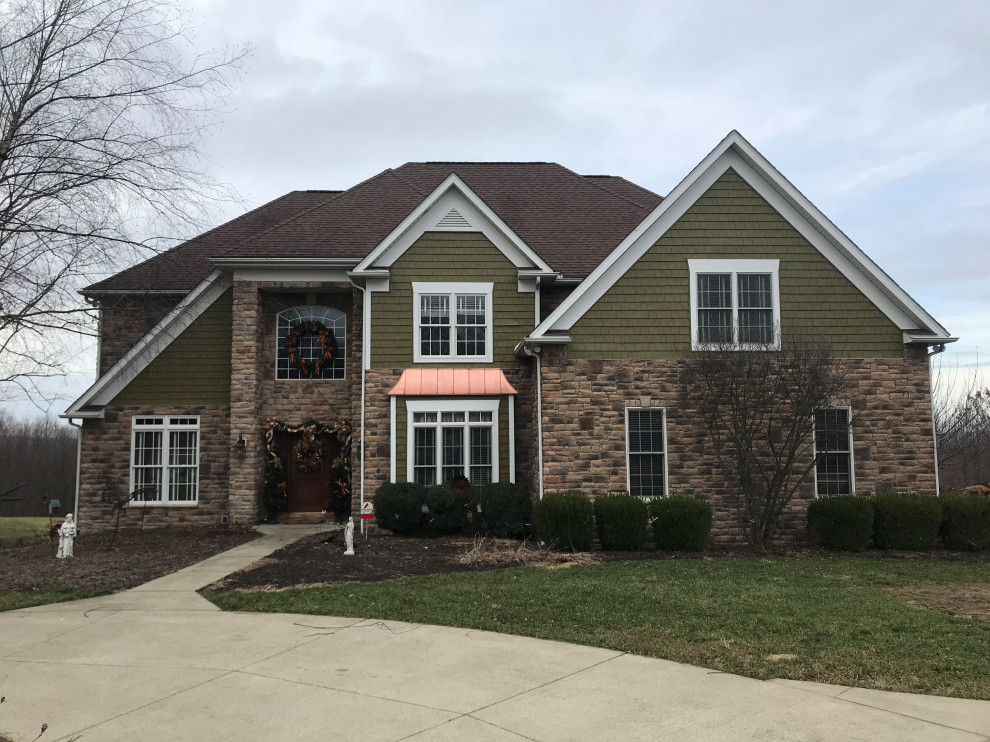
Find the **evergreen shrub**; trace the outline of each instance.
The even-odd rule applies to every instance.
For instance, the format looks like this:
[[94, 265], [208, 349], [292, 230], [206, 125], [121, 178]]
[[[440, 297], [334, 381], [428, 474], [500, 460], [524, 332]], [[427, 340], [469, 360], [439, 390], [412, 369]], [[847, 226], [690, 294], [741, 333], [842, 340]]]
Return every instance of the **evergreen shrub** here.
[[647, 538], [648, 508], [646, 504], [641, 498], [628, 495], [597, 496], [594, 501], [594, 516], [601, 545], [604, 550], [625, 551], [641, 551], [645, 549]]
[[869, 499], [850, 495], [827, 496], [809, 503], [807, 514], [807, 529], [814, 539], [827, 549], [847, 551], [862, 551], [868, 546], [873, 532], [874, 510], [873, 504]]
[[661, 550], [684, 551], [700, 551], [704, 549], [710, 537], [713, 519], [713, 511], [710, 503], [702, 499], [686, 495], [654, 498], [649, 505], [650, 514], [657, 548]]
[[593, 544], [593, 530], [594, 516], [592, 503], [584, 494], [577, 492], [548, 493], [542, 500], [533, 503], [533, 511], [538, 537], [552, 549], [563, 551], [590, 551]]

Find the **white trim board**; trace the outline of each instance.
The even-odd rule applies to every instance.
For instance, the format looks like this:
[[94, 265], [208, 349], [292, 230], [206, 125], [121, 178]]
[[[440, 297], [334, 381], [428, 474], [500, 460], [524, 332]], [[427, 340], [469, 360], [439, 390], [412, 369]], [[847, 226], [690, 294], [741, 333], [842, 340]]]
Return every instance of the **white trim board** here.
[[232, 286], [231, 279], [219, 271], [214, 271], [146, 334], [143, 338], [74, 402], [60, 417], [67, 418], [103, 418], [103, 410], [85, 410], [86, 407], [104, 407], [159, 356], [172, 342], [210, 307], [221, 296]]
[[[555, 272], [525, 242], [456, 175], [452, 173], [403, 220], [352, 272], [359, 275], [368, 271], [390, 267], [424, 232], [433, 231], [481, 232], [519, 269], [536, 270], [550, 274]], [[439, 226], [453, 208], [470, 226]]]
[[558, 308], [537, 327], [527, 340], [538, 343], [550, 332], [566, 332], [643, 256], [730, 167], [774, 208], [810, 243], [902, 330], [926, 330], [938, 343], [955, 341], [945, 329], [891, 279], [791, 184], [753, 147], [737, 131], [732, 131], [613, 251]]

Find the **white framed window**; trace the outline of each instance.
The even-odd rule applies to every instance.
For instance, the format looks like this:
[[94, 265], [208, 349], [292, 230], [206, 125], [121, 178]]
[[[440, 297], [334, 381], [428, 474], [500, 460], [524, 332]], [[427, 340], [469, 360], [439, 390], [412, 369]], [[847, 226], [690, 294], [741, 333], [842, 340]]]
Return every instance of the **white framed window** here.
[[130, 491], [145, 488], [138, 501], [147, 505], [197, 505], [198, 493], [200, 420], [199, 416], [142, 416], [132, 418], [132, 430]]
[[463, 474], [471, 483], [479, 486], [499, 481], [498, 448], [498, 418], [499, 400], [462, 399], [458, 400], [407, 400], [407, 480], [429, 486], [448, 481]]
[[855, 494], [855, 483], [853, 449], [853, 439], [851, 421], [851, 407], [831, 407], [816, 410], [814, 416], [814, 449], [816, 458], [815, 473], [816, 496]]
[[689, 259], [692, 350], [700, 350], [713, 348], [777, 350], [780, 346], [779, 260], [775, 259]]
[[626, 419], [626, 452], [627, 488], [630, 494], [645, 497], [659, 497], [667, 495], [666, 417], [664, 408], [649, 408], [627, 407], [625, 411]]
[[493, 283], [477, 282], [454, 283], [446, 282], [413, 282], [414, 362], [448, 362], [469, 361], [492, 362], [492, 297]]
[[[284, 310], [277, 315], [276, 330], [277, 343], [276, 358], [276, 379], [282, 380], [317, 379], [345, 379], [346, 338], [346, 315], [340, 310], [322, 306], [300, 306]], [[336, 342], [336, 351], [333, 358], [330, 362], [322, 364], [319, 374], [307, 375], [296, 365], [291, 363], [286, 346], [290, 333], [300, 328], [304, 323], [310, 321], [318, 322], [332, 331]], [[325, 352], [322, 340], [315, 334], [308, 333], [300, 336], [297, 348], [300, 358], [311, 364]]]

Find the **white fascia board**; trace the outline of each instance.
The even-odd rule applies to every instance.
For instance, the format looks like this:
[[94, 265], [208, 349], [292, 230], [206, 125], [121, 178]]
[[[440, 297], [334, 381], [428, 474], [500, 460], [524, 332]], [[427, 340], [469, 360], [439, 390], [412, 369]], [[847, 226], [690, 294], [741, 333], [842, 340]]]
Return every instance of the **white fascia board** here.
[[292, 268], [333, 269], [348, 270], [356, 266], [362, 259], [358, 257], [326, 258], [291, 258], [269, 257], [247, 258], [236, 257], [230, 258], [217, 257], [219, 258], [211, 258], [211, 262], [218, 267], [233, 269], [244, 269], [264, 267], [271, 268]]
[[173, 340], [185, 330], [232, 286], [230, 279], [220, 271], [214, 271], [146, 334], [143, 338], [66, 410], [62, 417], [102, 417], [102, 411], [97, 414], [92, 410], [83, 410], [87, 407], [101, 407], [106, 405], [171, 344]]
[[737, 132], [733, 131], [638, 225], [563, 303], [531, 334], [531, 341], [536, 342], [552, 331], [568, 331], [649, 249], [714, 183], [727, 169], [732, 168], [772, 206], [902, 330], [913, 330], [925, 325], [938, 338], [949, 338], [947, 331], [929, 315], [826, 218]]
[[[456, 175], [452, 173], [407, 216], [354, 270], [357, 275], [373, 269], [387, 268], [426, 231], [444, 231], [436, 224], [454, 208], [472, 225], [471, 231], [480, 231], [519, 269], [534, 269], [550, 274], [555, 273], [501, 218]], [[466, 231], [460, 228], [448, 231]]]
[[258, 267], [235, 268], [232, 273], [234, 281], [269, 282], [310, 282], [333, 283], [349, 283], [350, 278], [346, 270], [341, 269]]
[[924, 332], [903, 331], [903, 340], [904, 344], [944, 345], [958, 341], [959, 338], [954, 336], [942, 336]]

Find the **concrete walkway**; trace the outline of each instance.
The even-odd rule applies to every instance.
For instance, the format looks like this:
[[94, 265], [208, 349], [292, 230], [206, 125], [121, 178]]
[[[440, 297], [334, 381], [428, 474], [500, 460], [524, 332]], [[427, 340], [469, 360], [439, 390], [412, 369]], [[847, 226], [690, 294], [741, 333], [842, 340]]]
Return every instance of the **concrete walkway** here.
[[223, 613], [194, 591], [317, 528], [309, 525], [266, 528], [264, 537], [123, 594], [0, 614], [0, 729], [18, 740], [34, 740], [43, 722], [50, 725], [42, 740], [156, 742], [160, 740], [386, 740], [500, 742], [518, 741], [751, 740], [990, 740], [990, 703], [909, 695], [787, 681], [765, 682], [617, 652], [477, 631], [354, 619], [295, 615]]

